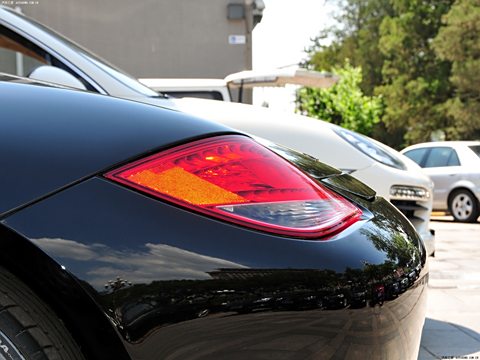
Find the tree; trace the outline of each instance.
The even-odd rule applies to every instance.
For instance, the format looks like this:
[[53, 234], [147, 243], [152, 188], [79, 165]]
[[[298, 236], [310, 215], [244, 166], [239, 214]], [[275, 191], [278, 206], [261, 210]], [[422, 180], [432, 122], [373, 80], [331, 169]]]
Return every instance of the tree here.
[[383, 84], [375, 89], [375, 93], [383, 96], [386, 108], [383, 120], [388, 132], [401, 135], [395, 143], [390, 142], [391, 146], [400, 147], [413, 143], [430, 140], [432, 132], [441, 129], [445, 129], [451, 127], [451, 120], [445, 111], [444, 102], [452, 96], [452, 89], [449, 81], [450, 71], [450, 63], [437, 57], [431, 45], [432, 40], [436, 37], [441, 24], [441, 17], [451, 8], [452, 0], [392, 0], [395, 15], [386, 17], [381, 21], [379, 48], [385, 58], [382, 69]]
[[433, 47], [440, 58], [452, 62], [452, 68], [450, 80], [455, 88], [455, 95], [444, 103], [444, 109], [454, 120], [454, 126], [445, 129], [450, 138], [480, 138], [480, 132], [480, 5], [480, 0], [460, 0], [455, 3], [443, 19], [446, 25], [441, 28], [433, 43]]
[[308, 116], [324, 120], [367, 135], [370, 135], [375, 124], [379, 123], [382, 110], [382, 103], [380, 97], [374, 97], [365, 96], [360, 88], [360, 84], [362, 80], [362, 70], [358, 67], [353, 67], [347, 60], [343, 68], [332, 68], [332, 72], [338, 75], [340, 78], [337, 84], [327, 89], [322, 89], [302, 88], [297, 93], [297, 110], [301, 113]]
[[[339, 5], [341, 13], [335, 17], [339, 25], [322, 31], [313, 41], [313, 45], [308, 51], [308, 59], [304, 65], [312, 69], [329, 71], [333, 68], [338, 66], [348, 59], [353, 66], [361, 67], [363, 75], [361, 85], [362, 90], [368, 95], [372, 95], [375, 87], [381, 84], [382, 80], [381, 70], [383, 65], [383, 57], [378, 48], [380, 24], [385, 16], [393, 15], [393, 9], [389, 0], [343, 0]], [[328, 45], [322, 45], [325, 39], [331, 40]]]
[[[317, 70], [331, 70], [348, 58], [353, 66], [361, 66], [363, 73], [363, 79], [360, 85], [365, 94], [382, 96], [384, 111], [380, 121], [371, 133], [372, 137], [397, 148], [420, 141], [429, 141], [434, 133], [442, 130], [450, 140], [467, 133], [468, 124], [473, 124], [473, 117], [480, 119], [475, 112], [480, 109], [474, 100], [477, 95], [472, 93], [470, 88], [456, 98], [452, 81], [456, 85], [452, 71], [460, 76], [460, 61], [452, 68], [452, 58], [446, 55], [450, 45], [445, 45], [445, 54], [440, 57], [441, 51], [432, 46], [442, 24], [442, 16], [449, 12], [454, 0], [343, 0], [340, 4], [341, 14], [336, 17], [339, 23], [336, 27], [325, 30], [316, 39], [308, 54], [308, 59], [304, 65]], [[478, 66], [472, 62], [469, 72], [466, 68], [469, 64], [464, 64], [462, 72], [469, 73]], [[329, 45], [322, 45], [323, 39], [332, 39]], [[469, 36], [476, 34], [478, 29], [474, 27]], [[472, 82], [478, 83], [477, 78], [472, 76]], [[458, 38], [467, 35], [458, 33]], [[473, 4], [475, 0], [468, 0]], [[475, 37], [476, 44], [480, 44]], [[470, 97], [466, 98], [467, 91]]]

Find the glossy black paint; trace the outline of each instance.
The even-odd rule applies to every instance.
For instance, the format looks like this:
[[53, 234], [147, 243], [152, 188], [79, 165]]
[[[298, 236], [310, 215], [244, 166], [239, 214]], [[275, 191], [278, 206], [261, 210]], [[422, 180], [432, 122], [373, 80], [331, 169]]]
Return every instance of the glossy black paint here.
[[320, 181], [321, 180], [325, 185], [330, 186], [337, 190], [341, 189], [346, 192], [354, 194], [368, 200], [374, 200], [376, 194], [375, 191], [365, 184], [359, 181], [353, 177], [341, 171], [326, 164], [322, 163], [308, 154], [300, 153], [295, 150], [284, 147], [266, 140], [262, 140], [262, 143], [270, 149], [287, 160], [291, 162], [313, 178]]
[[[380, 353], [391, 358], [406, 359], [414, 357], [418, 347], [424, 319], [427, 272], [425, 251], [412, 227], [390, 204], [380, 199], [371, 202], [355, 196], [356, 202], [364, 208], [365, 220], [329, 241], [307, 241], [279, 237], [248, 230], [201, 216], [158, 201], [98, 178], [94, 178], [8, 217], [2, 223], [15, 230], [41, 249], [76, 278], [101, 307], [125, 343], [125, 347], [132, 358], [189, 358], [222, 359], [238, 352], [238, 357], [259, 358], [278, 355], [293, 359], [361, 354], [374, 358]], [[280, 345], [288, 340], [289, 346]]]
[[[17, 233], [0, 224], [0, 265], [21, 279], [41, 298], [47, 303], [68, 326], [75, 339], [80, 344], [86, 359], [100, 359], [104, 358], [117, 359], [130, 359], [116, 331], [106, 319], [104, 313], [90, 295], [79, 283], [77, 279], [72, 276], [57, 263], [30, 241]], [[104, 354], [111, 354], [105, 358]]]
[[[173, 112], [100, 96], [15, 84], [5, 85], [0, 82], [2, 113], [0, 124], [1, 175], [0, 182], [0, 239], [0, 264], [26, 282], [62, 319], [88, 359], [265, 359], [369, 358], [415, 359], [424, 320], [428, 271], [424, 246], [410, 223], [389, 203], [375, 196], [373, 191], [358, 181], [307, 156], [277, 147], [275, 151], [327, 186], [357, 204], [363, 211], [362, 220], [328, 240], [304, 240], [267, 234], [206, 217], [157, 200], [104, 179], [103, 172], [128, 160], [192, 139], [226, 133], [229, 129]], [[21, 108], [19, 102], [29, 105]]]
[[0, 177], [0, 214], [22, 206], [79, 180], [91, 176], [116, 164], [150, 151], [174, 144], [178, 142], [214, 134], [231, 132], [229, 128], [173, 111], [84, 92], [7, 82], [0, 82], [0, 107], [2, 114], [0, 124], [0, 166], [2, 173]]

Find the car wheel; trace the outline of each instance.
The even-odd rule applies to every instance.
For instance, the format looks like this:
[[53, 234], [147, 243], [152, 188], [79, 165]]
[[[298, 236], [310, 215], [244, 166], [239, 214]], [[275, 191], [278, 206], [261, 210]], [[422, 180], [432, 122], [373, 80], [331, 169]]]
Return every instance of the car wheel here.
[[449, 210], [454, 217], [455, 221], [462, 222], [475, 222], [479, 216], [479, 205], [477, 200], [473, 194], [469, 191], [464, 189], [460, 189], [452, 192], [449, 198]]
[[15, 360], [44, 359], [74, 359], [79, 360], [84, 358], [79, 349], [63, 324], [47, 306], [24, 284], [20, 280], [0, 266], [0, 359]]

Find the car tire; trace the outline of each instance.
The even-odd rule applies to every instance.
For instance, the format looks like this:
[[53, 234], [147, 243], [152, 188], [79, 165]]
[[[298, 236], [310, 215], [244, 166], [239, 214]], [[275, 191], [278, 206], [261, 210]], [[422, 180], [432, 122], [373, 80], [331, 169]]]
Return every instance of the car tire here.
[[467, 223], [475, 222], [480, 215], [479, 210], [479, 205], [478, 201], [474, 195], [468, 190], [464, 189], [457, 189], [452, 192], [449, 197], [449, 201], [448, 206], [450, 212], [454, 218], [455, 221], [460, 222], [469, 222]]
[[0, 267], [0, 358], [10, 360], [49, 359], [84, 360], [82, 353], [63, 324], [41, 299], [36, 296], [28, 287], [4, 268]]

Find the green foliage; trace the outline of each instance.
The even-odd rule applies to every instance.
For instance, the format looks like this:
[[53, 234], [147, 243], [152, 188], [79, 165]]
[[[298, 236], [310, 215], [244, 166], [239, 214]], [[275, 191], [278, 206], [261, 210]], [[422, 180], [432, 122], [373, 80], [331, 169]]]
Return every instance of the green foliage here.
[[[349, 58], [353, 67], [360, 67], [364, 75], [359, 85], [365, 94], [381, 96], [384, 111], [377, 112], [381, 121], [371, 128], [368, 119], [366, 128], [339, 115], [338, 108], [344, 110], [345, 106], [331, 103], [341, 99], [319, 98], [320, 91], [302, 90], [300, 107], [304, 112], [326, 118], [335, 123], [345, 122], [348, 127], [359, 127], [376, 139], [396, 148], [418, 142], [431, 140], [434, 133], [444, 133], [447, 140], [480, 138], [480, 0], [344, 0], [340, 2], [341, 14], [336, 16], [338, 26], [325, 30], [317, 37], [308, 53], [308, 60], [302, 65], [318, 70], [332, 70]], [[331, 42], [325, 45], [327, 38]]]
[[[383, 57], [378, 48], [379, 32], [379, 26], [384, 17], [392, 14], [392, 7], [389, 0], [346, 0], [340, 3], [344, 11], [336, 17], [339, 26], [324, 30], [314, 40], [314, 44], [308, 51], [308, 60], [305, 65], [316, 70], [330, 71], [333, 67], [337, 67], [348, 59], [353, 66], [361, 67], [363, 73], [361, 87], [365, 94], [372, 95], [375, 86], [381, 84], [381, 72], [383, 61]], [[328, 45], [322, 45], [326, 39], [334, 40]]]
[[413, 143], [430, 140], [431, 135], [435, 130], [448, 128], [450, 121], [449, 117], [444, 110], [443, 103], [451, 96], [452, 90], [449, 82], [450, 70], [450, 64], [437, 57], [431, 45], [432, 40], [436, 36], [441, 25], [441, 17], [449, 10], [452, 0], [423, 1], [419, 0], [392, 0], [395, 15], [385, 17], [380, 26], [379, 48], [385, 58], [382, 69], [383, 84], [376, 87], [375, 94], [381, 94], [384, 98], [386, 109], [383, 121], [387, 130], [392, 133], [400, 131], [403, 135], [403, 143], [389, 144], [399, 147]]
[[454, 96], [445, 101], [444, 108], [445, 112], [454, 119], [455, 126], [447, 129], [451, 138], [480, 138], [480, 20], [480, 2], [476, 0], [462, 0], [455, 3], [443, 19], [446, 25], [439, 32], [433, 43], [434, 48], [439, 57], [452, 63], [452, 68], [450, 80], [456, 89]]
[[380, 97], [373, 97], [365, 96], [360, 88], [360, 84], [362, 80], [362, 70], [358, 67], [354, 67], [346, 62], [343, 68], [332, 68], [331, 71], [340, 77], [338, 83], [327, 89], [322, 89], [302, 88], [297, 93], [297, 110], [303, 114], [339, 125], [346, 128], [368, 135], [370, 135], [375, 124], [379, 123], [382, 110], [382, 103]]

